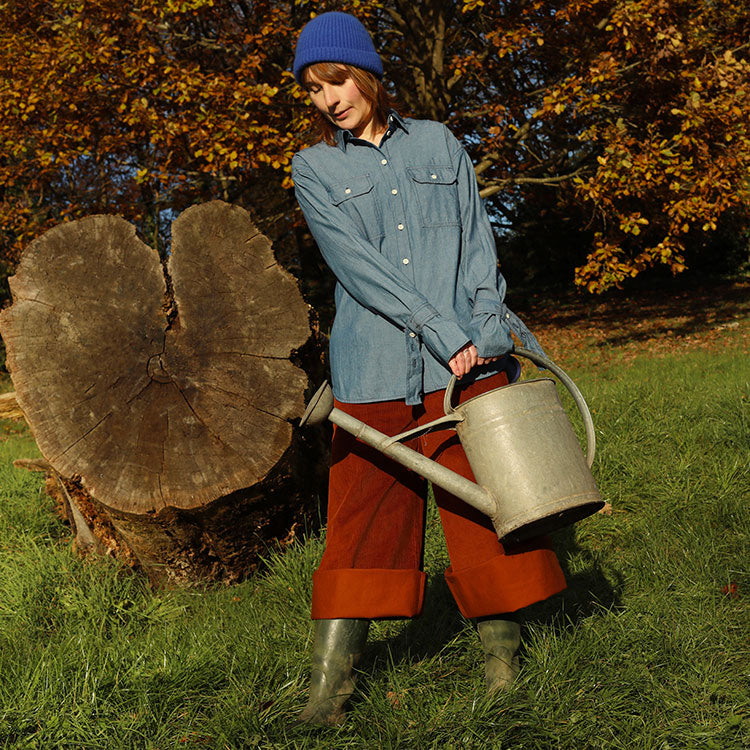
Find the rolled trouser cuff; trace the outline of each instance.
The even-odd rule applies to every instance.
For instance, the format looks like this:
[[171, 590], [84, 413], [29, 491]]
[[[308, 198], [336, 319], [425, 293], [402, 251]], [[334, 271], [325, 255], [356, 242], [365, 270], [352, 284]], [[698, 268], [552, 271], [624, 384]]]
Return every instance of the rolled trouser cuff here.
[[341, 569], [337, 570], [318, 570], [313, 574], [312, 619], [364, 618], [369, 619], [388, 617], [414, 617], [422, 612], [426, 579], [426, 574], [417, 570], [383, 569]]
[[456, 572], [450, 567], [446, 568], [445, 579], [461, 612], [467, 619], [515, 611], [536, 602], [541, 601], [566, 588], [565, 578], [554, 552], [550, 549], [538, 549], [518, 555], [508, 554], [494, 557], [479, 565]]

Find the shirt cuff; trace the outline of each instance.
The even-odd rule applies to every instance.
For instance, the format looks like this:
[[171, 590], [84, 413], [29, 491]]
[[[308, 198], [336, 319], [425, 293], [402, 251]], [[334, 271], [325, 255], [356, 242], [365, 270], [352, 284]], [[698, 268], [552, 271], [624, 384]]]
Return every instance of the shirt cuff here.
[[470, 341], [470, 337], [455, 321], [440, 315], [436, 309], [427, 303], [426, 303], [413, 312], [408, 324], [408, 329], [419, 336], [431, 352], [446, 365], [454, 354]]
[[507, 307], [504, 303], [493, 300], [477, 300], [474, 305], [471, 326], [472, 339], [477, 348], [478, 355], [483, 357], [503, 355], [513, 350], [513, 342], [510, 334], [511, 330], [519, 339], [524, 347], [546, 357], [546, 354], [537, 340], [520, 318]]
[[480, 357], [493, 357], [505, 355], [513, 350], [513, 341], [510, 334], [510, 328], [503, 316], [505, 307], [503, 303], [492, 300], [476, 300], [470, 324], [472, 340]]

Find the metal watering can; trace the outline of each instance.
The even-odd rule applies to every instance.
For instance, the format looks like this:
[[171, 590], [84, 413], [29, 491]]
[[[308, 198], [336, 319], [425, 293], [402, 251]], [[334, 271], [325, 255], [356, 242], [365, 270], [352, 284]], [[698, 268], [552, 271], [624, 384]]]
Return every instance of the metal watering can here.
[[[332, 390], [326, 381], [310, 400], [300, 424], [316, 425], [329, 420], [354, 436], [468, 503], [490, 517], [500, 540], [506, 543], [517, 543], [571, 524], [597, 511], [604, 505], [590, 471], [595, 451], [595, 432], [588, 406], [574, 382], [560, 367], [531, 350], [516, 348], [514, 352], [549, 370], [563, 383], [572, 396], [583, 418], [587, 443], [587, 458], [583, 452], [559, 397], [553, 379], [545, 378], [509, 384], [472, 398], [455, 408], [451, 404], [456, 378], [452, 378], [445, 392], [444, 409], [446, 416], [393, 437], [387, 436], [335, 407]], [[444, 428], [455, 428], [476, 480], [474, 483], [402, 444], [404, 440]]]

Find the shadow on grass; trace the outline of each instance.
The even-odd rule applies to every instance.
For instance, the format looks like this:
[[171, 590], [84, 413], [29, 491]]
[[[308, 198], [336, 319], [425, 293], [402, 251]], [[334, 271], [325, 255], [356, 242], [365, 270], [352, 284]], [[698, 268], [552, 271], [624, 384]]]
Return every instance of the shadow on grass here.
[[[594, 553], [577, 542], [574, 527], [568, 527], [553, 534], [554, 546], [568, 585], [565, 590], [550, 598], [532, 605], [523, 610], [523, 622], [532, 622], [547, 625], [560, 632], [571, 631], [583, 620], [604, 610], [617, 611], [622, 609], [621, 596], [624, 584], [619, 572], [610, 570], [608, 578]], [[571, 571], [571, 560], [576, 560], [577, 573]], [[614, 583], [609, 579], [613, 576], [617, 577]]]
[[[601, 567], [595, 555], [577, 542], [574, 529], [570, 527], [554, 533], [554, 545], [568, 585], [565, 590], [545, 600], [529, 606], [517, 612], [522, 625], [521, 658], [524, 652], [523, 644], [525, 626], [529, 624], [540, 625], [560, 634], [571, 634], [581, 621], [603, 611], [617, 611], [622, 609], [621, 596], [624, 582], [618, 577], [613, 585], [610, 578], [618, 573], [609, 571], [609, 578]], [[368, 694], [369, 685], [388, 662], [398, 663], [407, 662], [416, 663], [434, 658], [467, 627], [467, 620], [461, 615], [442, 575], [432, 574], [428, 580], [424, 609], [421, 616], [408, 621], [405, 626], [392, 636], [370, 641], [359, 667], [358, 693]], [[578, 572], [571, 572], [571, 563], [574, 559]], [[362, 700], [355, 695], [352, 703]]]
[[582, 324], [608, 332], [596, 345], [600, 347], [620, 346], [666, 336], [676, 338], [707, 332], [711, 330], [736, 326], [738, 320], [747, 318], [749, 311], [747, 282], [713, 284], [707, 287], [695, 287], [678, 289], [614, 290], [599, 298], [581, 297], [568, 293], [552, 302], [540, 301], [518, 307], [531, 319], [543, 320], [546, 325], [559, 328], [567, 328]]

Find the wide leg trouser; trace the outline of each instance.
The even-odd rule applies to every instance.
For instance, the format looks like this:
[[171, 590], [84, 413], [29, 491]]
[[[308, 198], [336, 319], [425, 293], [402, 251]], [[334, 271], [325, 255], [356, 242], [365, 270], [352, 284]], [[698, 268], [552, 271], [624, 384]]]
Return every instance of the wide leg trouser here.
[[[326, 548], [319, 567], [313, 576], [312, 619], [406, 617], [418, 615], [422, 609], [426, 578], [422, 568], [426, 480], [334, 426], [329, 489]], [[565, 579], [549, 540], [544, 537], [503, 549], [488, 518], [445, 490], [433, 487], [451, 563], [444, 575], [463, 616], [474, 617], [511, 612], [546, 598], [565, 588]], [[442, 416], [443, 391], [428, 394], [421, 406], [406, 406], [402, 400], [363, 404], [335, 403], [336, 407], [391, 436]], [[408, 446], [469, 479], [474, 478], [455, 431], [450, 430], [431, 433], [407, 442]], [[507, 383], [505, 373], [478, 381], [458, 391], [460, 402]]]

